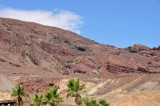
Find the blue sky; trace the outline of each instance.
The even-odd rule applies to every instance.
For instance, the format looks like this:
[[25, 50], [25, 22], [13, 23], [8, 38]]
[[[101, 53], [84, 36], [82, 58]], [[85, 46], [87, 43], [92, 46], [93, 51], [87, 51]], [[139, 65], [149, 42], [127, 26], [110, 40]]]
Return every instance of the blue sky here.
[[[48, 16], [49, 12], [53, 12], [52, 16], [54, 16], [54, 20], [58, 19], [62, 19], [57, 22], [60, 27], [64, 28], [69, 29], [76, 32], [85, 37], [93, 40], [100, 43], [112, 45], [119, 47], [126, 47], [130, 46], [134, 44], [143, 44], [151, 47], [160, 46], [160, 0], [0, 0], [0, 11], [7, 8], [12, 9], [19, 10], [17, 11], [24, 10], [21, 12], [32, 11], [39, 11], [35, 14], [40, 14], [44, 13]], [[7, 16], [9, 15], [6, 12], [5, 15], [3, 10], [3, 15], [0, 14], [0, 16]], [[35, 12], [30, 15], [34, 16]], [[64, 19], [64, 17], [67, 18], [68, 19]], [[45, 16], [44, 20], [47, 17]], [[62, 22], [64, 23], [59, 23]]]

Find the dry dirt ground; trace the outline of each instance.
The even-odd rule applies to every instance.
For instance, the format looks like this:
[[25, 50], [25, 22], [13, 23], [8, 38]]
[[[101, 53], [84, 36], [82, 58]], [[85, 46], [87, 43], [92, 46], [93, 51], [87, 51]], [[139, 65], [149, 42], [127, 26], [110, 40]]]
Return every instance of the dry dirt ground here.
[[[131, 76], [129, 79], [131, 80], [126, 80], [129, 78], [125, 77], [125, 76], [114, 79], [110, 78], [102, 79], [99, 78], [81, 79], [81, 83], [85, 83], [85, 91], [87, 92], [82, 92], [82, 97], [87, 96], [91, 98], [100, 99], [104, 99], [108, 101], [111, 105], [112, 106], [160, 106], [160, 80], [157, 79], [158, 76], [155, 75], [155, 80], [154, 78], [147, 75], [142, 76], [138, 75], [137, 75], [136, 79], [134, 75], [133, 79]], [[59, 87], [59, 90], [64, 99], [64, 101], [63, 105], [66, 106], [73, 106], [75, 105], [74, 100], [74, 98], [71, 98], [67, 99], [66, 96], [67, 83], [70, 78], [59, 78], [53, 79], [47, 80], [48, 82], [51, 81], [55, 85]], [[8, 92], [0, 91], [0, 94], [1, 100], [4, 99], [12, 99], [10, 96], [10, 92]], [[43, 93], [48, 87], [45, 90], [41, 89], [42, 91], [36, 93], [40, 94], [44, 94]], [[37, 92], [31, 92], [29, 93], [33, 93], [29, 95], [32, 96]], [[29, 89], [25, 89], [29, 92], [31, 90]], [[36, 89], [38, 86], [40, 84], [34, 84], [37, 85]], [[8, 82], [6, 83], [5, 81], [6, 85]], [[39, 78], [34, 78], [37, 79]], [[39, 81], [41, 80], [36, 80]], [[31, 96], [30, 99], [32, 98]]]
[[[87, 82], [86, 85], [87, 94], [83, 94], [86, 96], [97, 99], [104, 99], [108, 101], [111, 105], [112, 106], [160, 106], [160, 82], [158, 81], [152, 80], [148, 82], [146, 79], [146, 77], [150, 78], [148, 77], [150, 76], [144, 76], [142, 77], [137, 77], [137, 79], [135, 79], [127, 83], [122, 85], [119, 83], [122, 83], [121, 80], [124, 81], [123, 79], [111, 80], [113, 79], [104, 79], [100, 81], [99, 80], [98, 83], [91, 82]], [[74, 101], [72, 98], [71, 100], [66, 102], [66, 104], [74, 105]], [[97, 82], [97, 79], [93, 79], [91, 80], [96, 82]], [[115, 84], [116, 85], [120, 84], [120, 85], [115, 88]], [[108, 90], [111, 89], [113, 90]]]

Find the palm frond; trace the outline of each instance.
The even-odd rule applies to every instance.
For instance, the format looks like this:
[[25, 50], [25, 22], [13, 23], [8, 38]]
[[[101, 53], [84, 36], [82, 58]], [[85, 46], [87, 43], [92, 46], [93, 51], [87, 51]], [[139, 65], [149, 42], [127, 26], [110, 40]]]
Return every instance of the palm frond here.
[[74, 96], [78, 94], [79, 92], [80, 91], [84, 89], [85, 85], [84, 84], [80, 84], [79, 79], [75, 80], [77, 79], [70, 79], [68, 82], [67, 87], [68, 85], [68, 91], [67, 89], [68, 94], [71, 94], [68, 96]]
[[11, 96], [14, 97], [18, 97], [18, 93], [16, 89], [14, 88], [12, 88], [12, 92]]
[[100, 100], [99, 101], [99, 106], [109, 106], [109, 103], [105, 102], [107, 101], [102, 99]]
[[19, 86], [17, 87], [19, 88], [14, 88], [13, 87], [11, 96], [15, 97], [22, 96], [27, 96], [27, 95], [23, 87]]
[[54, 87], [49, 89], [48, 90], [45, 95], [45, 102], [49, 103], [53, 104], [51, 103], [60, 104], [62, 101], [62, 97], [61, 99], [59, 92], [58, 94], [58, 89]]
[[33, 104], [36, 105], [40, 105], [44, 103], [43, 96], [44, 95], [39, 96], [36, 94], [33, 98]]

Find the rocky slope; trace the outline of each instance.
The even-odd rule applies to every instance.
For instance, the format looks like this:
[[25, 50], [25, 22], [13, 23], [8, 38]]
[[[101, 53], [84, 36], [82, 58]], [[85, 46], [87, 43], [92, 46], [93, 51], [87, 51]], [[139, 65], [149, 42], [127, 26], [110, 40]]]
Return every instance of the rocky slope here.
[[[65, 78], [78, 77], [82, 79], [86, 82], [106, 83], [105, 85], [91, 95], [99, 95], [106, 94], [121, 87], [129, 92], [137, 91], [143, 88], [141, 85], [151, 81], [159, 83], [160, 79], [160, 47], [150, 48], [143, 45], [137, 44], [131, 47], [125, 48], [117, 48], [113, 46], [105, 45], [97, 43], [88, 39], [82, 37], [72, 32], [53, 27], [40, 25], [35, 23], [25, 22], [17, 20], [11, 19], [0, 18], [0, 73], [13, 80], [15, 83], [23, 85], [27, 90], [29, 92], [42, 92], [49, 87], [56, 85], [60, 81]], [[152, 91], [160, 90], [159, 85], [153, 85], [158, 87], [155, 87]], [[133, 84], [132, 80], [139, 80]], [[130, 84], [126, 87], [123, 86], [129, 83]], [[140, 81], [141, 77], [142, 77], [146, 77]], [[97, 78], [100, 80], [93, 80]], [[110, 84], [110, 86], [106, 85], [106, 84]], [[113, 83], [110, 82], [111, 79]]]
[[[126, 49], [126, 50], [106, 45], [99, 44], [93, 41], [84, 38], [74, 33], [70, 32], [60, 29], [52, 27], [39, 25], [40, 24], [30, 23], [9, 19], [5, 19], [1, 18], [0, 21], [0, 58], [1, 64], [6, 65], [9, 69], [15, 68], [16, 70], [25, 67], [24, 69], [29, 68], [36, 68], [36, 69], [63, 75], [78, 74], [88, 75], [104, 73], [110, 72], [113, 73], [141, 73], [156, 74], [160, 72], [160, 50], [157, 48], [151, 49], [142, 45], [135, 45]], [[13, 72], [12, 74], [18, 74]], [[28, 70], [23, 70], [26, 71]], [[101, 74], [104, 75], [106, 74]]]

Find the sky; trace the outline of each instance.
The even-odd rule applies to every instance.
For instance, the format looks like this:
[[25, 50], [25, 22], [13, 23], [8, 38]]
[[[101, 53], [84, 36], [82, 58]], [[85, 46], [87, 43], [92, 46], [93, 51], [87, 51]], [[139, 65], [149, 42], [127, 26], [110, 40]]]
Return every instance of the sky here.
[[45, 25], [54, 26], [68, 30], [72, 31], [81, 35], [82, 36], [103, 44], [112, 45], [118, 47], [123, 48], [137, 44], [142, 44], [151, 47], [158, 47], [160, 44], [160, 0], [0, 0], [0, 17], [5, 17], [18, 19], [26, 21], [36, 22]]

